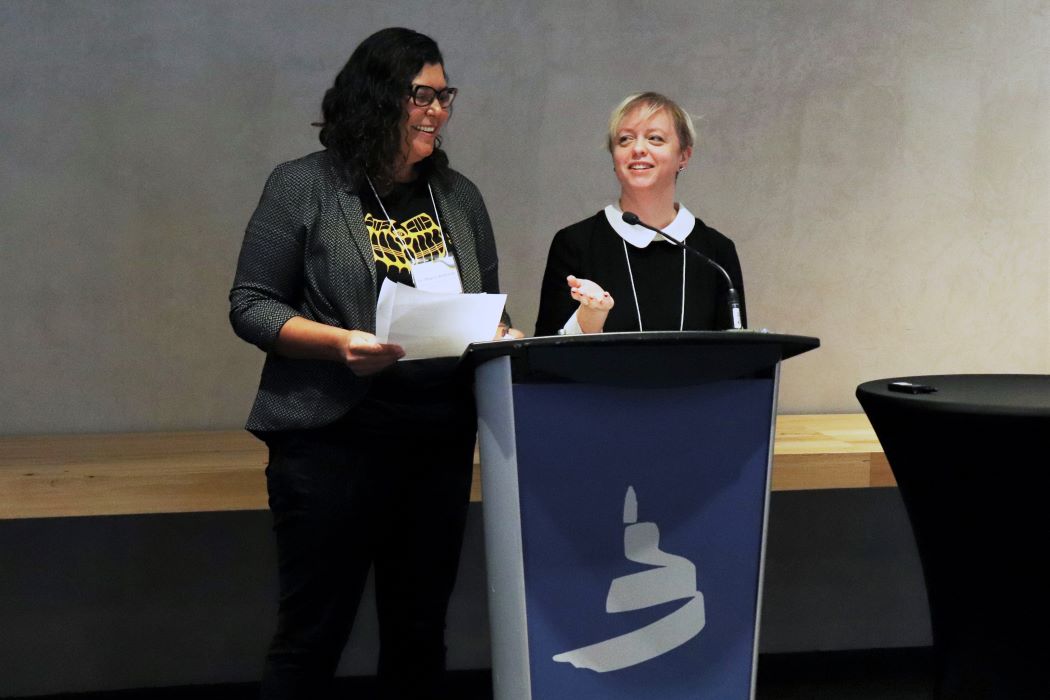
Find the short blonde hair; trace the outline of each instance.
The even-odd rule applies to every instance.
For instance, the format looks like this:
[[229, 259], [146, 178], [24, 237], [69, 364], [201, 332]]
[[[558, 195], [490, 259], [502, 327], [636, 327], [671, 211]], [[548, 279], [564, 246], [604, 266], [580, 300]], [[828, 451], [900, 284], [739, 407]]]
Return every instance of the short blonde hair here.
[[621, 124], [627, 115], [637, 108], [641, 108], [641, 118], [646, 118], [662, 110], [667, 110], [670, 115], [682, 150], [693, 147], [696, 140], [696, 134], [692, 119], [679, 105], [669, 98], [661, 94], [653, 92], [643, 92], [630, 95], [621, 102], [611, 113], [609, 122], [607, 140], [607, 148], [612, 154], [616, 140], [616, 134]]

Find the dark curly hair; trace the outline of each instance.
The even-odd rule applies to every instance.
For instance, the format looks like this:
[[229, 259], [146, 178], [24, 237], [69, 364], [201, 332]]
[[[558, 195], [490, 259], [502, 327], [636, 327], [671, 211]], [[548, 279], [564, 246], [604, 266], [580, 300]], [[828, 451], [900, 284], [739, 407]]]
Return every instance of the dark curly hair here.
[[[356, 188], [364, 187], [367, 175], [381, 193], [387, 191], [394, 185], [394, 174], [401, 151], [401, 125], [404, 101], [409, 92], [413, 78], [428, 64], [444, 65], [443, 57], [435, 41], [426, 35], [406, 28], [392, 27], [374, 33], [359, 44], [323, 98], [319, 140], [334, 155], [337, 168], [347, 183]], [[443, 175], [447, 171], [448, 160], [438, 140], [432, 155], [417, 165], [418, 173]]]

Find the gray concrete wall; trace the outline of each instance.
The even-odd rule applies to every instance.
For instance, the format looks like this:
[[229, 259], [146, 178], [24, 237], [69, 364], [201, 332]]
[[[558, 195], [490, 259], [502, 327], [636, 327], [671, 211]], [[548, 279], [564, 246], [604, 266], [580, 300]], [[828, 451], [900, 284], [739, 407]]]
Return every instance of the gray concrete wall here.
[[449, 73], [462, 92], [445, 141], [454, 165], [480, 184], [496, 226], [511, 312], [524, 329], [532, 326], [546, 247], [555, 230], [598, 210], [617, 193], [609, 162], [600, 145], [607, 112], [628, 91], [663, 90], [700, 117], [701, 147], [680, 184], [680, 198], [700, 216], [735, 239], [743, 260], [752, 326], [822, 337], [823, 347], [786, 365], [781, 390], [782, 412], [857, 411], [852, 390], [860, 381], [896, 374], [948, 372], [1050, 372], [1050, 119], [1050, 4], [1045, 0], [752, 0], [639, 2], [326, 2], [5, 0], [0, 6], [0, 367], [0, 434], [236, 427], [247, 413], [263, 358], [234, 337], [226, 322], [226, 298], [243, 229], [272, 165], [314, 149], [319, 99], [355, 44], [379, 27], [402, 23], [431, 33], [445, 49]]

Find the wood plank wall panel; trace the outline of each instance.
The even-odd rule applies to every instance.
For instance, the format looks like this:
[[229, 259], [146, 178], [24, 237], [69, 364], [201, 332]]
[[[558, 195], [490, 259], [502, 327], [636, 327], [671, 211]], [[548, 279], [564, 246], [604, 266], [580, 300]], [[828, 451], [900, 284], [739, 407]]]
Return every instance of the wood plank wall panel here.
[[[266, 461], [265, 446], [243, 430], [206, 432], [61, 435], [0, 437], [0, 519], [266, 509], [266, 487], [262, 474]], [[777, 417], [772, 488], [776, 490], [883, 487], [896, 485], [874, 433], [864, 414], [788, 415]], [[480, 501], [480, 467], [476, 462], [472, 500]]]

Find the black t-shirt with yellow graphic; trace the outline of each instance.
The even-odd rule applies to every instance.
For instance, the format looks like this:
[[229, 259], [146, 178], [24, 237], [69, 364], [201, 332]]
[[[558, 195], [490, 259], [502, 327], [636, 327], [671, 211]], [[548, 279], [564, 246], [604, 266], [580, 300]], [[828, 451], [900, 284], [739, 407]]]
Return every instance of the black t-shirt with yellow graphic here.
[[[400, 362], [375, 376], [368, 394], [354, 410], [353, 422], [381, 434], [402, 435], [410, 422], [418, 436], [430, 434], [436, 439], [445, 431], [458, 429], [473, 430], [475, 423], [470, 375], [452, 358]], [[422, 261], [445, 257], [446, 251], [426, 179], [421, 178], [413, 182], [396, 185], [392, 191], [382, 196], [382, 206], [371, 192], [362, 198], [366, 227], [369, 231], [377, 273], [377, 294], [384, 278], [412, 286], [411, 267], [412, 260]]]
[[365, 200], [365, 223], [370, 235], [377, 274], [377, 285], [381, 288], [383, 277], [388, 278], [392, 281], [412, 285], [411, 266], [413, 260], [424, 261], [445, 257], [446, 251], [426, 180], [420, 179], [413, 182], [397, 184], [391, 192], [382, 196], [382, 207], [373, 195]]

